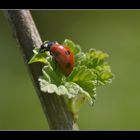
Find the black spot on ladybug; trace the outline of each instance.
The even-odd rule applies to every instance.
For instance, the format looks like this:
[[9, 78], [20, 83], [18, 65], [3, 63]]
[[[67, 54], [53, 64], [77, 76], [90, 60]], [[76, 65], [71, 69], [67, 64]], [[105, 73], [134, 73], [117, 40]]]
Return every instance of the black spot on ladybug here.
[[60, 55], [60, 52], [55, 52], [54, 55], [55, 57]]
[[71, 64], [72, 63], [67, 62], [69, 63], [66, 63], [66, 68], [70, 68]]
[[70, 56], [70, 51], [69, 50], [64, 53], [68, 56], [69, 54]]

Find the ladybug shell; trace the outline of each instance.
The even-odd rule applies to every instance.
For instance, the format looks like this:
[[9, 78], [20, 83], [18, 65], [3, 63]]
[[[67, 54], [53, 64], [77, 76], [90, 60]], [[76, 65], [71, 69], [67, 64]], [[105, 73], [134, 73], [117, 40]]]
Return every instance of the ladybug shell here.
[[70, 50], [69, 49], [69, 48], [64, 46], [57, 43], [53, 44], [50, 48], [50, 53], [53, 57], [56, 62], [58, 63], [60, 68], [65, 75], [66, 76], [67, 76], [72, 72], [74, 65], [74, 57]]

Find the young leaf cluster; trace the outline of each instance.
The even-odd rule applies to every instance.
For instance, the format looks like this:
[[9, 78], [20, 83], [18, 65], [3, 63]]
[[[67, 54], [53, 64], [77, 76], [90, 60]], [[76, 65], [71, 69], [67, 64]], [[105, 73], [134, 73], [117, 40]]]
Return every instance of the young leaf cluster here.
[[36, 62], [40, 62], [45, 64], [45, 65], [42, 70], [42, 75], [38, 78], [39, 82], [41, 91], [47, 94], [56, 94], [60, 96], [61, 95], [65, 96], [65, 98], [71, 111], [74, 113], [78, 112], [81, 106], [85, 101], [89, 101], [90, 105], [94, 103], [96, 94], [96, 90], [98, 86], [107, 84], [112, 82], [113, 75], [111, 71], [110, 67], [106, 61], [105, 61], [108, 56], [108, 54], [98, 50], [92, 48], [90, 49], [86, 52], [82, 52], [81, 47], [70, 40], [66, 38], [62, 44], [70, 49], [73, 54], [75, 58], [75, 65], [71, 74], [67, 77], [59, 70], [58, 65], [53, 59], [51, 55], [47, 52], [43, 53], [39, 53], [37, 48], [33, 49], [34, 54], [30, 61], [29, 60], [29, 64]]

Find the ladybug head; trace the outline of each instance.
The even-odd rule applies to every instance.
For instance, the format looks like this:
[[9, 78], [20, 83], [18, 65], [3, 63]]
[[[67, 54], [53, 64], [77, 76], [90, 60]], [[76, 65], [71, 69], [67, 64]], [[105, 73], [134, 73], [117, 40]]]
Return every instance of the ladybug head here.
[[58, 43], [56, 41], [52, 42], [45, 41], [41, 46], [39, 50], [39, 53], [44, 53], [46, 51], [50, 51], [50, 49], [52, 45]]

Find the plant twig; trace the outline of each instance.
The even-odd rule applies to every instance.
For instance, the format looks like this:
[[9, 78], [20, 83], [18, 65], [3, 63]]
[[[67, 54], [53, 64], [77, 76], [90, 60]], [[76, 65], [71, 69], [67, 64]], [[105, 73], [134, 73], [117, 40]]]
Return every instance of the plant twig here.
[[35, 88], [41, 103], [43, 109], [49, 124], [50, 129], [61, 130], [72, 130], [74, 125], [72, 115], [69, 111], [64, 101], [63, 97], [60, 97], [55, 94], [45, 94], [40, 91], [39, 85], [38, 78], [41, 73], [41, 70], [43, 65], [38, 63], [30, 65], [27, 64], [30, 59], [32, 55], [32, 51], [34, 47], [40, 47], [42, 43], [41, 39], [33, 20], [29, 10], [6, 10], [5, 12], [9, 22], [11, 26], [15, 37], [20, 45], [20, 48], [22, 52], [24, 59], [24, 60], [29, 71], [29, 75], [30, 75]]

